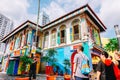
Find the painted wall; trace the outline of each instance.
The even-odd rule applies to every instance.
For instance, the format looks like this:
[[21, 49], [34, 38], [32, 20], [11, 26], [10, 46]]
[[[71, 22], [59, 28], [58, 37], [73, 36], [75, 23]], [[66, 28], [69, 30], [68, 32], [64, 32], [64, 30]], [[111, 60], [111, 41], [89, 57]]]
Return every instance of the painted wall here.
[[[84, 53], [89, 59], [89, 63], [92, 70], [92, 62], [91, 55], [89, 47], [88, 42], [83, 42], [85, 43], [79, 43], [68, 46], [58, 47], [60, 48], [55, 48], [56, 52], [57, 50], [57, 55], [54, 57], [57, 58], [57, 66], [58, 64], [60, 68], [64, 73], [64, 63], [63, 65], [64, 59], [69, 59], [71, 63], [71, 57], [74, 51], [74, 49], [75, 51], [78, 45], [82, 45], [84, 48]], [[71, 67], [69, 70], [69, 73], [71, 73]]]
[[[30, 51], [32, 51], [32, 49], [33, 43], [35, 39], [35, 35], [33, 34], [35, 34], [35, 30], [29, 27], [21, 31], [14, 35], [6, 41], [6, 46], [4, 55], [2, 63], [2, 71], [6, 72], [9, 66], [9, 60], [11, 61], [8, 57], [9, 55], [10, 59], [12, 57], [24, 55], [28, 55], [29, 56], [30, 55]], [[41, 47], [42, 39], [42, 33], [38, 32], [39, 40], [38, 47]], [[11, 63], [10, 63], [11, 66], [13, 64]], [[27, 31], [28, 30], [30, 31]]]

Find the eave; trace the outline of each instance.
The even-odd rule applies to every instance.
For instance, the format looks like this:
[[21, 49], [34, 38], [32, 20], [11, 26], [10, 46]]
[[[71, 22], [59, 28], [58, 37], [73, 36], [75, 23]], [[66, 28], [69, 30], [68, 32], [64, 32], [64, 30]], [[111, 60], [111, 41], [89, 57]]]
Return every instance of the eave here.
[[43, 26], [43, 30], [45, 30], [53, 26], [65, 21], [66, 20], [70, 19], [70, 18], [82, 13], [85, 13], [83, 12], [87, 13], [94, 22], [98, 27], [98, 29], [99, 27], [101, 32], [102, 32], [106, 30], [107, 29], [100, 19], [98, 17], [94, 12], [89, 6], [88, 4], [87, 4], [83, 6], [65, 15], [47, 24]]
[[[28, 20], [26, 21], [16, 28], [4, 37], [1, 41], [2, 42], [4, 42], [9, 38], [14, 35], [21, 30], [27, 27], [28, 26], [32, 27], [33, 28], [37, 27], [36, 26], [36, 24]], [[40, 25], [38, 29], [42, 28], [41, 27]]]

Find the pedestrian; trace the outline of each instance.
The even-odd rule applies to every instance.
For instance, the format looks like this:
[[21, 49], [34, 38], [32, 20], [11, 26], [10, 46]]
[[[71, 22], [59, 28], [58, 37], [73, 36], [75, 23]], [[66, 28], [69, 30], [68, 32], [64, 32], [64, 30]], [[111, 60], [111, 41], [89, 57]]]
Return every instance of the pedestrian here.
[[113, 60], [113, 58], [114, 57], [110, 56], [107, 58]]
[[120, 53], [119, 52], [115, 52], [114, 59], [115, 57], [114, 65], [115, 63], [114, 70], [116, 76], [116, 80], [120, 80]]
[[[36, 78], [36, 69], [37, 61], [36, 56], [33, 56], [33, 53], [31, 57], [33, 59], [33, 63], [30, 65], [29, 76], [29, 80], [35, 80]], [[34, 77], [33, 78], [33, 79], [30, 78]]]
[[[83, 58], [84, 59], [88, 60], [87, 56], [83, 53], [84, 48], [82, 47], [84, 46], [78, 46], [77, 51], [77, 53], [74, 58], [73, 65], [73, 70], [72, 79], [75, 80], [89, 80], [88, 75], [85, 75], [81, 73], [81, 69], [82, 65], [81, 66], [82, 62]], [[83, 56], [83, 57], [82, 58], [82, 56]]]
[[110, 58], [108, 58], [108, 53], [104, 51], [104, 52], [100, 54], [100, 56], [101, 60], [99, 62], [97, 66], [97, 80], [116, 80], [116, 77], [114, 71], [114, 64]]
[[116, 60], [118, 64], [118, 68], [120, 69], [120, 52], [115, 52], [115, 56], [114, 54], [115, 60]]

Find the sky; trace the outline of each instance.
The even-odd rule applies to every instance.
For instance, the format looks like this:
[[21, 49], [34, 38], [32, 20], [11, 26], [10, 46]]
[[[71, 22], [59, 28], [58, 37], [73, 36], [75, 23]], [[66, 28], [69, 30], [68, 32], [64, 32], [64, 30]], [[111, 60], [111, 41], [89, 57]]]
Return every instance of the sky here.
[[[75, 9], [80, 7], [86, 4], [89, 4], [90, 6], [107, 28], [106, 32], [101, 33], [101, 37], [112, 38], [116, 37], [114, 29], [114, 25], [116, 25], [116, 24], [120, 26], [120, 0], [40, 0], [40, 11], [42, 11], [46, 12], [49, 16], [51, 21], [74, 10]], [[14, 22], [14, 28], [18, 27], [21, 24], [27, 20], [32, 20], [30, 21], [36, 22], [37, 16], [38, 0], [0, 0], [0, 13], [1, 13], [10, 19]]]

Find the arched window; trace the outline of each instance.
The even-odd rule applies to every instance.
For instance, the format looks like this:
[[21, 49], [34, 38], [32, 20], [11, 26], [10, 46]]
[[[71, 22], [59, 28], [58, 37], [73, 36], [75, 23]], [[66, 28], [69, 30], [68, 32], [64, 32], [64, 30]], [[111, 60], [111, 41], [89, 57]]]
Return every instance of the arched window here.
[[80, 38], [80, 20], [78, 19], [74, 19], [76, 20], [73, 20], [72, 24], [73, 30], [72, 35], [73, 33], [73, 40], [79, 40]]
[[66, 36], [65, 31], [66, 27], [67, 26], [63, 25], [61, 26], [60, 27], [60, 43], [65, 43], [66, 41], [65, 42], [66, 38], [65, 34]]
[[25, 46], [27, 46], [27, 41], [29, 29], [28, 31], [26, 28], [25, 33]]
[[51, 32], [51, 46], [55, 46], [56, 44], [56, 34], [57, 30], [54, 28]]
[[49, 40], [49, 32], [47, 32], [49, 31], [45, 32], [44, 37], [44, 48], [48, 48]]
[[94, 28], [93, 30], [94, 38], [95, 43], [100, 46], [101, 43], [100, 40], [99, 32]]

